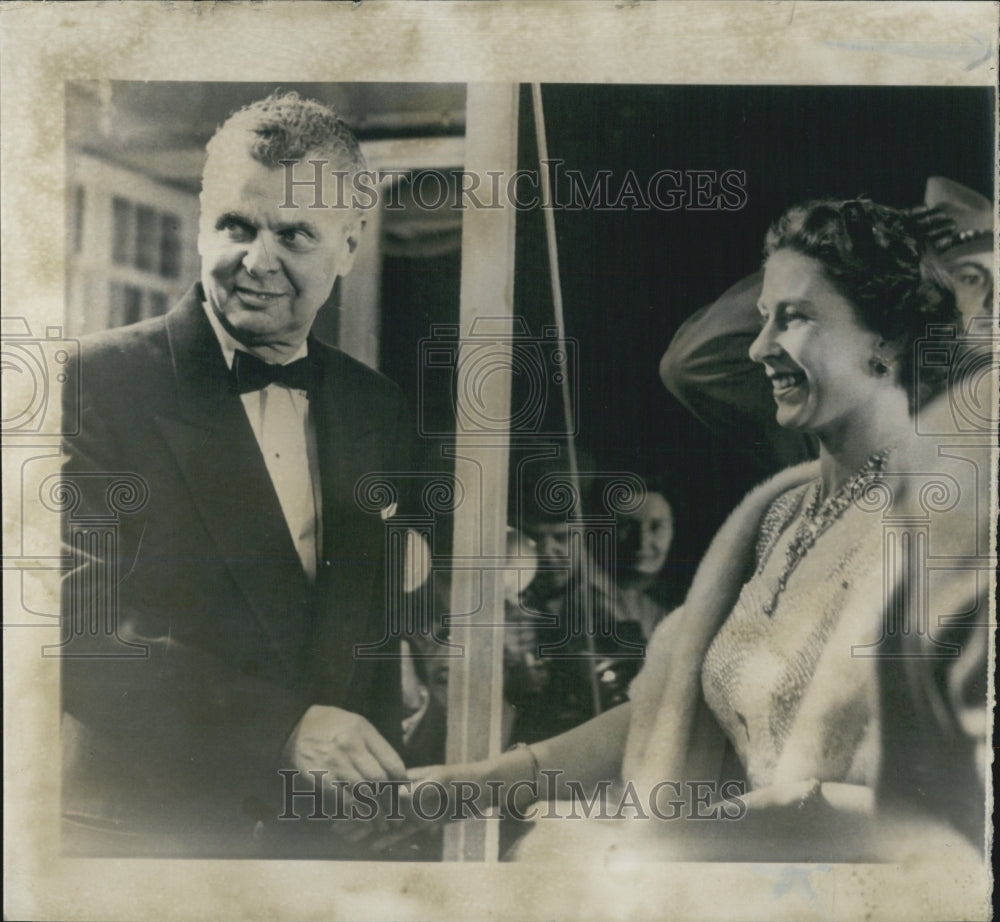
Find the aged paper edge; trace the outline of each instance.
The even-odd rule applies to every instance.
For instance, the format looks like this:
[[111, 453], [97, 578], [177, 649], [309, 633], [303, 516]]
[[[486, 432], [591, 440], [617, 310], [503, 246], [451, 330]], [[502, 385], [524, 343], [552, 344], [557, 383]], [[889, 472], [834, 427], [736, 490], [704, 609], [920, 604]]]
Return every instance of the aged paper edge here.
[[[317, 81], [362, 81], [873, 84], [972, 86], [996, 84], [997, 7], [994, 3], [594, 2], [409, 3], [368, 1], [360, 4], [297, 3], [5, 3], [1, 5], [3, 166], [3, 311], [30, 319], [33, 329], [63, 323], [64, 83], [73, 79]], [[9, 628], [4, 636], [5, 837], [5, 916], [28, 919], [280, 919], [656, 918], [885, 919], [984, 917], [988, 911], [987, 869], [957, 872], [944, 859], [918, 868], [877, 865], [802, 866], [666, 865], [602, 870], [484, 865], [402, 865], [288, 862], [61, 860], [54, 835], [58, 805], [58, 661], [39, 657], [41, 630]], [[980, 65], [932, 47], [983, 45]], [[33, 521], [15, 508], [4, 529], [30, 529]], [[20, 486], [5, 456], [4, 493]]]

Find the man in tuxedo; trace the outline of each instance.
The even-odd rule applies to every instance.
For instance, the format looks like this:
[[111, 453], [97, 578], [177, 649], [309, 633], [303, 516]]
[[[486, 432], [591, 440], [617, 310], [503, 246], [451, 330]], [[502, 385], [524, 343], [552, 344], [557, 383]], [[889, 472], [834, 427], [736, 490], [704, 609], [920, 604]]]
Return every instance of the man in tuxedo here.
[[[359, 506], [354, 485], [370, 472], [406, 470], [412, 431], [401, 393], [388, 380], [310, 335], [315, 316], [351, 264], [364, 226], [363, 213], [354, 207], [316, 207], [316, 189], [300, 179], [286, 185], [287, 160], [295, 164], [293, 176], [311, 178], [317, 160], [325, 173], [365, 169], [358, 143], [331, 109], [293, 94], [275, 94], [232, 115], [208, 144], [200, 201], [201, 279], [167, 315], [85, 339], [80, 346], [80, 392], [67, 388], [64, 399], [80, 406], [80, 434], [67, 440], [64, 478], [76, 500], [65, 521], [74, 561], [63, 595], [64, 846], [77, 854], [252, 855], [314, 853], [338, 855], [361, 830], [341, 836], [322, 815], [338, 813], [332, 790], [341, 783], [402, 780], [399, 664], [386, 632], [384, 520], [393, 510]], [[121, 515], [115, 550], [72, 533], [73, 524], [108, 517], [109, 481], [117, 477], [132, 485], [135, 510]], [[327, 799], [290, 795], [320, 790]]]

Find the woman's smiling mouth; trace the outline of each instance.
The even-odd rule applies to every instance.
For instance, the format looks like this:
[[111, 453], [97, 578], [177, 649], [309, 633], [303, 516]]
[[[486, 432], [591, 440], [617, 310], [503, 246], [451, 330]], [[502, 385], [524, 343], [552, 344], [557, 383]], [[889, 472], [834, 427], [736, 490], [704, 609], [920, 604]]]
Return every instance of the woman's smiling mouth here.
[[774, 372], [768, 369], [768, 376], [772, 383], [773, 393], [775, 397], [783, 397], [800, 388], [806, 386], [806, 377], [804, 373], [788, 371]]

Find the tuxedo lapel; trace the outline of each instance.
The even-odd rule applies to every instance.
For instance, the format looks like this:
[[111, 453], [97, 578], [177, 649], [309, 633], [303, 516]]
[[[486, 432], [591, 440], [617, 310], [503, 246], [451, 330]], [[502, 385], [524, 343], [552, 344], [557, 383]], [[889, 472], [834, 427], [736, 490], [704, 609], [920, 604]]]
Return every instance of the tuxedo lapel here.
[[302, 569], [269, 474], [240, 399], [229, 387], [226, 363], [200, 303], [197, 285], [166, 319], [177, 390], [177, 415], [158, 417], [158, 426], [182, 471], [194, 505], [216, 545], [217, 551], [286, 665], [297, 672], [300, 663], [302, 639], [312, 599], [312, 590]]
[[343, 638], [353, 638], [355, 643], [370, 642], [373, 633], [383, 628], [384, 594], [383, 540], [384, 526], [379, 514], [363, 510], [354, 497], [357, 480], [384, 464], [382, 445], [384, 421], [373, 417], [364, 392], [360, 392], [348, 374], [342, 373], [340, 354], [319, 342], [310, 341], [310, 353], [323, 358], [323, 381], [312, 402], [322, 478], [323, 508], [323, 549], [319, 568], [316, 642], [312, 649], [312, 667], [321, 700], [347, 702], [355, 685], [357, 664], [352, 643], [345, 643]]
[[330, 347], [311, 338], [309, 345], [310, 354], [318, 358], [323, 368], [322, 382], [312, 401], [325, 498], [330, 497], [332, 504], [323, 503], [328, 511], [342, 512], [345, 498], [349, 498], [352, 511], [360, 511], [360, 507], [354, 500], [354, 491], [358, 478], [372, 472], [379, 459], [379, 452], [385, 421], [373, 415], [368, 402], [370, 395], [359, 389], [341, 367], [341, 356]]

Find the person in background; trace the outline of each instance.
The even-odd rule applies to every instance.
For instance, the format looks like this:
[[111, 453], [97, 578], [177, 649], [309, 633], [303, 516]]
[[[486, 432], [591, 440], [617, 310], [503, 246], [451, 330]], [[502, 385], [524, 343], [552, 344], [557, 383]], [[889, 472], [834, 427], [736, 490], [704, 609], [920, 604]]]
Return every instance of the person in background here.
[[[409, 634], [403, 641], [403, 697], [406, 714], [403, 721], [403, 754], [408, 764], [426, 764], [445, 759], [447, 736], [448, 686], [451, 661], [460, 653], [449, 641], [448, 613], [450, 604], [451, 578], [447, 571], [439, 570], [433, 573], [433, 603], [435, 607], [429, 632]], [[518, 691], [530, 694], [544, 687], [543, 678], [537, 667], [534, 623], [525, 622], [517, 605], [518, 595], [534, 580], [537, 555], [534, 543], [517, 530], [508, 526], [506, 547], [508, 558], [503, 575], [506, 624], [504, 637], [505, 697], [503, 701], [501, 743], [505, 748], [510, 741], [518, 710], [505, 696]]]
[[675, 535], [675, 515], [664, 485], [664, 478], [645, 478], [645, 499], [635, 511], [618, 515], [616, 522], [617, 563], [616, 570], [616, 599], [615, 618], [621, 624], [637, 625], [640, 640], [648, 640], [658, 623], [683, 601], [683, 587], [668, 567], [668, 559]]
[[[523, 533], [508, 527], [508, 569], [505, 573], [504, 746], [513, 738], [526, 742], [542, 739], [583, 722], [594, 714], [594, 682], [604, 710], [626, 700], [628, 685], [642, 665], [641, 651], [656, 625], [681, 601], [679, 581], [668, 572], [666, 564], [674, 533], [674, 514], [658, 478], [642, 482], [643, 500], [632, 511], [618, 515], [615, 524], [616, 552], [612, 597], [606, 598], [606, 614], [615, 620], [615, 634], [595, 632], [592, 651], [581, 632], [570, 638], [567, 659], [547, 650], [565, 637], [571, 593], [580, 601], [582, 572], [570, 559], [570, 526], [565, 517], [547, 516], [530, 504]], [[444, 759], [444, 730], [447, 699], [448, 657], [435, 638], [411, 637], [407, 641], [411, 656], [404, 659], [404, 689], [409, 689], [410, 716], [404, 722], [404, 749], [408, 764], [424, 764]], [[438, 573], [436, 587], [446, 595], [448, 579]], [[439, 624], [447, 607], [447, 599], [439, 601]], [[627, 649], [617, 642], [616, 637], [629, 643]]]
[[612, 650], [612, 638], [597, 636], [596, 624], [607, 621], [614, 600], [591, 581], [583, 561], [571, 553], [571, 527], [565, 515], [550, 514], [529, 504], [521, 525], [537, 554], [537, 571], [531, 583], [523, 588], [507, 608], [511, 642], [508, 651], [505, 691], [516, 712], [514, 736], [518, 741], [532, 742], [581, 724], [596, 713], [595, 697], [599, 694], [596, 667]]
[[636, 652], [644, 649], [656, 626], [682, 602], [685, 583], [677, 567], [671, 567], [668, 562], [675, 535], [675, 515], [661, 477], [638, 478], [642, 488], [641, 504], [615, 516], [615, 565], [608, 570], [613, 573], [613, 606], [610, 610], [618, 643], [599, 642], [596, 646], [602, 655], [593, 664], [603, 710], [628, 700], [628, 686], [641, 669], [643, 658]]
[[993, 238], [993, 206], [990, 201], [969, 188], [943, 177], [930, 177], [927, 182], [923, 207], [914, 208], [910, 213], [922, 224], [948, 270], [953, 282], [963, 331], [968, 331], [974, 320], [989, 316], [992, 310], [994, 289]]

